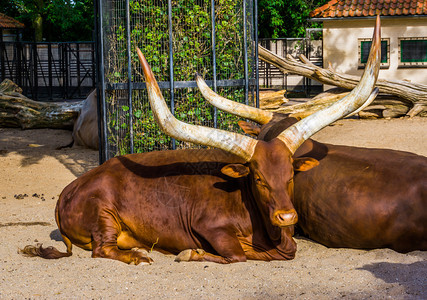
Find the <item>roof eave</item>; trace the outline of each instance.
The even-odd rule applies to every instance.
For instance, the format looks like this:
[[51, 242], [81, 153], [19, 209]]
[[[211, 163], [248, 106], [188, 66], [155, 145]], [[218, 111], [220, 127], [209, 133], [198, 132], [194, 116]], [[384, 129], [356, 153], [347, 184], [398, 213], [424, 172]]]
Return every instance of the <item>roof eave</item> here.
[[[357, 20], [364, 19], [362, 20], [370, 19], [374, 19], [377, 17], [375, 16], [368, 16], [364, 17], [338, 17], [318, 18], [311, 18], [307, 20], [310, 22], [321, 22], [328, 21], [347, 20]], [[403, 15], [395, 16], [397, 15], [393, 16], [381, 16], [381, 19], [402, 18], [427, 18], [427, 15]]]

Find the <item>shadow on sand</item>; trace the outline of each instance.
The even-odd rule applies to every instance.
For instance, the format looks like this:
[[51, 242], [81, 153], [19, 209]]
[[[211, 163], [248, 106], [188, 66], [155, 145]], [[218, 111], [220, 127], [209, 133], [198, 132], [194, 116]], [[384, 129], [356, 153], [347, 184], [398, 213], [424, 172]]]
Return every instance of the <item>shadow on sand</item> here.
[[[427, 295], [427, 261], [424, 260], [408, 264], [400, 263], [379, 262], [366, 265], [357, 270], [365, 270], [371, 272], [375, 277], [380, 279], [387, 283], [395, 283], [405, 287], [406, 293], [417, 298], [426, 299]], [[413, 252], [415, 256], [417, 252]]]
[[46, 157], [53, 157], [68, 169], [71, 173], [77, 177], [83, 174], [98, 165], [98, 151], [78, 147], [72, 148], [65, 148], [58, 150], [56, 148], [69, 144], [71, 140], [71, 131], [64, 130], [44, 129], [23, 130], [14, 128], [0, 128], [0, 158], [7, 156], [11, 151], [18, 154], [23, 157], [20, 162], [20, 167], [24, 167], [40, 163], [40, 161]]

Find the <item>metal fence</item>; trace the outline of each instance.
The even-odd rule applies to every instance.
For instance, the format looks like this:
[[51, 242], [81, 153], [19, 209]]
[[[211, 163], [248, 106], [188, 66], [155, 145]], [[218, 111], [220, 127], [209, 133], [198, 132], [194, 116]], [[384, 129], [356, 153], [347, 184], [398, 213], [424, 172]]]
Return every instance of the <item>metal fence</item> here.
[[[298, 75], [290, 74], [284, 74], [277, 68], [265, 62], [260, 60], [259, 65], [259, 86], [265, 88], [286, 89], [287, 93], [309, 97], [314, 94], [319, 93], [322, 89], [322, 84], [316, 81]], [[277, 38], [275, 39], [260, 39], [259, 44], [265, 48], [280, 56], [285, 58], [289, 55], [296, 57], [301, 54], [305, 55], [312, 63], [323, 68], [323, 45], [321, 39], [301, 38]]]
[[33, 100], [54, 101], [60, 101], [72, 99], [84, 99], [91, 89], [95, 88], [95, 59], [94, 42], [39, 43], [31, 42], [0, 42], [0, 76], [1, 80], [8, 78], [14, 82], [23, 89], [23, 94]]
[[150, 109], [143, 76], [136, 54], [136, 47], [140, 48], [146, 57], [158, 81], [163, 94], [175, 116], [185, 122], [230, 130], [238, 130], [236, 124], [237, 118], [217, 110], [206, 104], [197, 88], [194, 79], [194, 72], [201, 73], [209, 85], [220, 94], [233, 100], [253, 105], [257, 95], [257, 48], [256, 27], [257, 1], [241, 0], [210, 1], [198, 0], [97, 0], [97, 32], [99, 43], [99, 74], [102, 129], [101, 162], [119, 154], [196, 146], [176, 141], [160, 133]]

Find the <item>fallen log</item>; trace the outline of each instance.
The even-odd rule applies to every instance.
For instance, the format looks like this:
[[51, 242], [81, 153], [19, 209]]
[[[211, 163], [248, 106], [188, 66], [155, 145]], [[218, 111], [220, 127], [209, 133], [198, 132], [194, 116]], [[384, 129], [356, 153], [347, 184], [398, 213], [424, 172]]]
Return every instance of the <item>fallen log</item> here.
[[63, 129], [72, 129], [75, 120], [81, 107], [81, 102], [41, 102], [32, 100], [21, 94], [22, 90], [10, 80], [7, 79], [0, 84], [0, 127], [16, 127], [24, 129], [46, 128]]
[[[303, 76], [320, 82], [324, 84], [332, 85], [344, 88], [350, 90], [354, 88], [359, 81], [359, 77], [345, 74], [339, 74], [330, 69], [324, 69], [313, 64], [303, 55], [299, 56], [299, 61], [289, 55], [285, 58], [279, 56], [259, 45], [259, 55], [260, 59], [276, 67], [282, 72], [286, 74], [290, 73]], [[409, 82], [407, 81], [378, 79], [376, 85], [379, 89], [381, 93], [398, 97], [399, 100], [403, 106], [408, 106], [409, 108], [405, 115], [412, 117], [418, 115], [424, 116], [427, 111], [427, 85]], [[400, 107], [398, 111], [403, 111]], [[368, 106], [365, 111], [370, 108]], [[386, 115], [394, 115], [386, 113]]]
[[[273, 110], [300, 119], [307, 117], [313, 113], [326, 107], [348, 95], [349, 92], [342, 91], [344, 89], [332, 89], [318, 95], [306, 102], [299, 104], [289, 106], [287, 105], [272, 109], [265, 109], [268, 110]], [[372, 104], [367, 107], [359, 113], [359, 118], [392, 118], [405, 116], [410, 111], [410, 104], [400, 101], [400, 98], [381, 95], [374, 100]], [[420, 116], [427, 116], [427, 112], [425, 112], [420, 114]]]
[[259, 96], [260, 108], [266, 109], [270, 109], [277, 108], [286, 103], [290, 100], [285, 97], [286, 90], [275, 91], [261, 90]]
[[346, 94], [331, 95], [314, 99], [303, 103], [292, 105], [288, 105], [282, 106], [278, 108], [272, 109], [265, 109], [268, 110], [273, 110], [280, 113], [286, 114], [292, 117], [300, 119], [304, 118], [312, 114], [317, 111], [327, 107], [333, 103], [337, 101], [350, 92], [344, 93]]

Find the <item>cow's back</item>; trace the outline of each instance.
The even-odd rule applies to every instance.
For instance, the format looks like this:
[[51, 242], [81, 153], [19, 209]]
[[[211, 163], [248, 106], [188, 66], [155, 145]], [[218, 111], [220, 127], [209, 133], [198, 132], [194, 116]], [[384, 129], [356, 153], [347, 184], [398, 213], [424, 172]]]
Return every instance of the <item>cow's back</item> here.
[[[427, 219], [427, 158], [411, 153], [400, 151], [381, 149], [375, 149], [319, 144], [322, 147], [317, 147], [309, 154], [319, 159], [320, 165], [310, 171], [298, 173], [295, 177], [295, 207], [299, 214], [299, 223], [304, 232], [309, 233], [310, 237], [330, 247], [372, 248], [389, 247], [401, 251], [408, 251], [418, 249], [427, 249], [427, 228], [425, 220]], [[317, 148], [319, 153], [315, 153]]]

